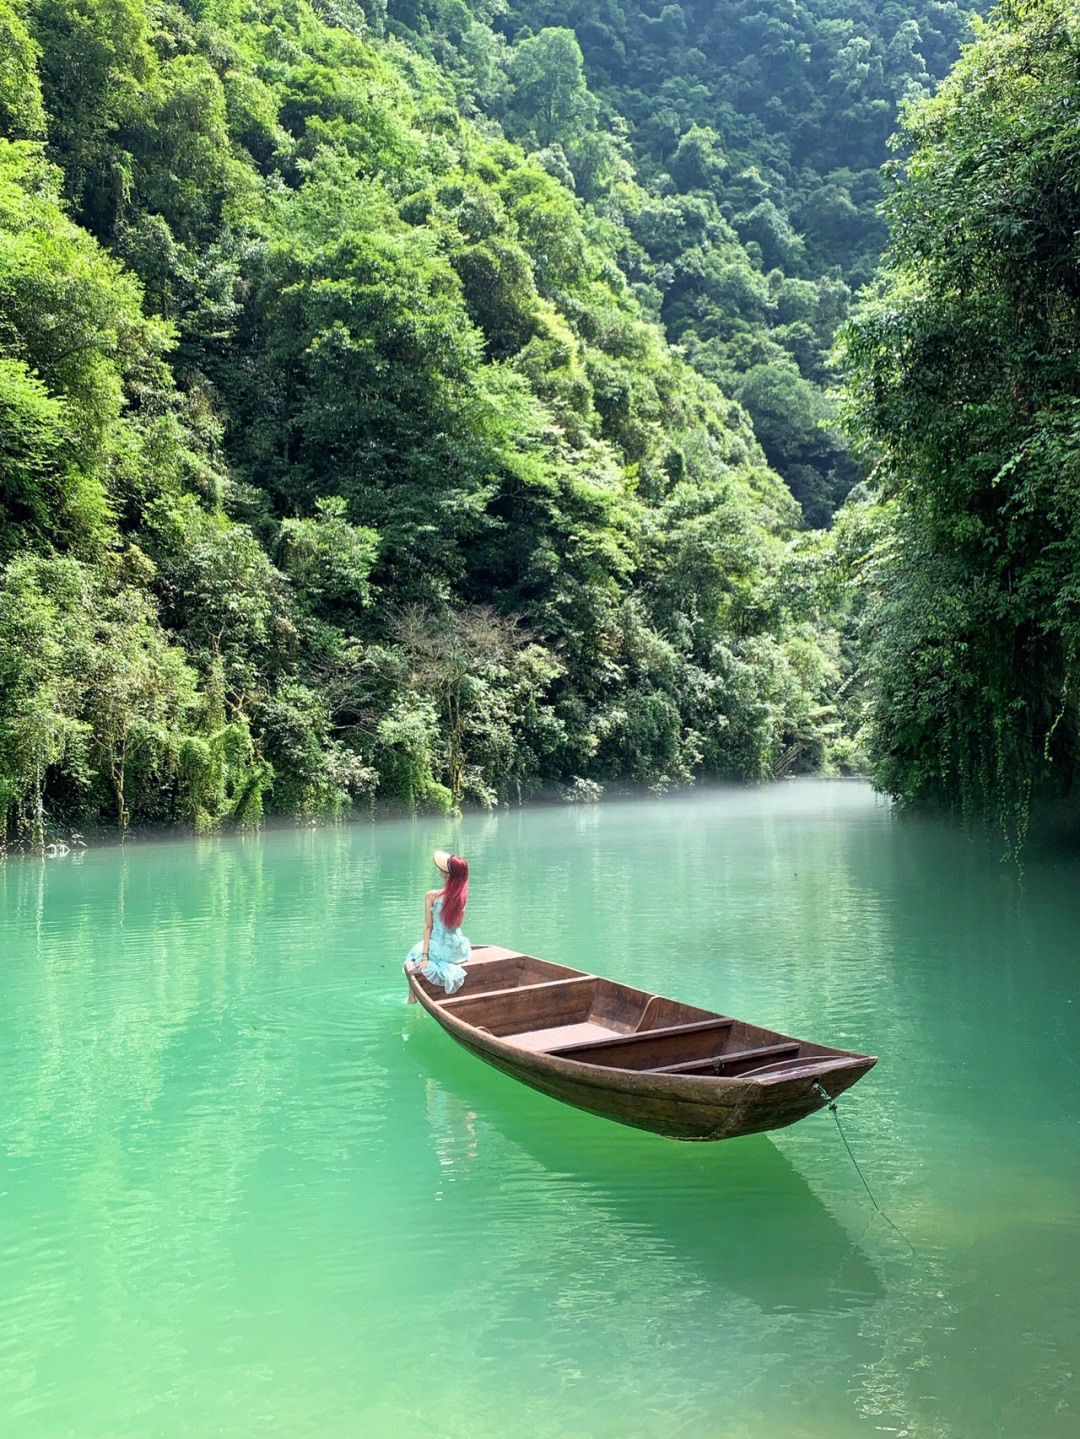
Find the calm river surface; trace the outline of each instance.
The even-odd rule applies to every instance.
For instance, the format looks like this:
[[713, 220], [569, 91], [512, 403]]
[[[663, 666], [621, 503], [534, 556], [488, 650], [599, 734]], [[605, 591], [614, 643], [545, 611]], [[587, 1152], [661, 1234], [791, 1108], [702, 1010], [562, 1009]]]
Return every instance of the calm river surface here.
[[[884, 1435], [1073, 1439], [1080, 1430], [1080, 963], [1080, 858], [1031, 855], [1024, 878], [949, 828], [901, 821], [861, 783], [814, 781], [672, 798], [197, 841], [140, 843], [46, 863], [16, 859], [0, 867], [0, 1428], [5, 1436], [360, 1436], [379, 1439], [832, 1439]], [[532, 1093], [467, 1056], [405, 999], [400, 960], [418, 935], [435, 844], [465, 853], [474, 868], [467, 932], [817, 1040], [877, 1053], [881, 1062], [839, 1105], [848, 1138], [880, 1202], [916, 1247], [918, 1256], [874, 1213], [827, 1112], [777, 1134], [694, 1147], [614, 1126]]]

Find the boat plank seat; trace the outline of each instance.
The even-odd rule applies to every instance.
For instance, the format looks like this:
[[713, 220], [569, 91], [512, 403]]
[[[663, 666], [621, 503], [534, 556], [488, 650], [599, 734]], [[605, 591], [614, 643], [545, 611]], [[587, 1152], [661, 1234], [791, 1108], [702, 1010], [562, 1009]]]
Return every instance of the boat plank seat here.
[[489, 963], [509, 959], [521, 959], [526, 958], [521, 952], [498, 946], [474, 944], [471, 948], [471, 954], [468, 965]]
[[627, 1049], [669, 1037], [724, 1030], [729, 1029], [735, 1021], [727, 1017], [717, 1017], [706, 1020], [694, 1020], [681, 1024], [635, 1032], [617, 1036], [599, 1046], [569, 1044], [552, 1053], [564, 1054], [568, 1057], [574, 1057], [572, 1051], [586, 1048], [603, 1050], [615, 1054], [621, 1049]]
[[721, 1066], [749, 1064], [750, 1070], [739, 1069], [741, 1073], [747, 1073], [780, 1056], [788, 1056], [797, 1057], [801, 1048], [801, 1042], [793, 1040], [739, 1051], [721, 1054], [717, 1061]]
[[719, 1050], [736, 1021], [726, 1017], [715, 1016], [706, 1020], [692, 1020], [676, 1025], [600, 1038], [587, 1042], [553, 1042], [547, 1053], [556, 1058], [563, 1058], [586, 1064], [644, 1071], [666, 1063], [709, 1057]]
[[584, 1021], [579, 1023], [518, 1033], [508, 1036], [514, 1044], [536, 1052], [556, 1053], [556, 1046], [572, 1046], [576, 1044], [592, 1044], [617, 1035], [618, 1031], [590, 1021]]
[[453, 1006], [463, 999], [478, 999], [482, 996], [515, 991], [555, 981], [581, 978], [579, 972], [521, 955], [511, 955], [475, 962], [471, 961], [465, 967], [465, 979], [463, 987], [452, 996], [446, 996], [439, 987], [424, 980], [426, 990], [442, 1004]]
[[793, 1042], [763, 1046], [751, 1049], [735, 1050], [705, 1058], [652, 1067], [647, 1072], [660, 1074], [707, 1073], [737, 1063], [768, 1061], [781, 1054], [796, 1057], [801, 1044]]
[[470, 994], [458, 993], [448, 996], [441, 1001], [444, 1008], [464, 1008], [466, 1001], [478, 1001], [493, 996], [507, 993], [524, 994], [528, 991], [527, 998], [538, 1000], [542, 999], [544, 991], [563, 990], [576, 986], [595, 987], [599, 982], [594, 975], [570, 974], [566, 976], [550, 977], [537, 980], [525, 985], [514, 985], [507, 988], [500, 982], [497, 989], [479, 991]]
[[551, 980], [513, 988], [462, 994], [442, 1000], [440, 1007], [470, 1025], [486, 1027], [495, 1036], [513, 1037], [517, 1032], [532, 1033], [541, 1028], [556, 1028], [586, 1021], [600, 984], [597, 976], [580, 974], [574, 977]]
[[844, 1062], [833, 1055], [810, 1052], [767, 1063], [754, 1070], [755, 1075], [771, 1075], [775, 1072], [781, 1076], [794, 1073], [800, 1073], [804, 1070], [808, 1072], [817, 1072], [828, 1066]]

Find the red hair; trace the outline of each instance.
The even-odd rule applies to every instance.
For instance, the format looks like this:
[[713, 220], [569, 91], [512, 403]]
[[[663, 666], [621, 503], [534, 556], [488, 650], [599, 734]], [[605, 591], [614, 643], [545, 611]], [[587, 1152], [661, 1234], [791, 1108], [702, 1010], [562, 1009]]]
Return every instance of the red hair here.
[[441, 921], [448, 929], [456, 929], [460, 924], [464, 915], [468, 894], [469, 870], [466, 860], [451, 854], [448, 860], [448, 878], [441, 892], [442, 900]]

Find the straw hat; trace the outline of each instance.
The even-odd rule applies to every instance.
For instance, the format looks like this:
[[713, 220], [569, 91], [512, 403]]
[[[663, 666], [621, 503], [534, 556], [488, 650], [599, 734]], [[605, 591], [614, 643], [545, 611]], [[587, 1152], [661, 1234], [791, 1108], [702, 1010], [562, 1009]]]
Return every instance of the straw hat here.
[[437, 868], [445, 874], [449, 875], [449, 860], [451, 857], [448, 851], [440, 850], [436, 850], [433, 855], [433, 859]]

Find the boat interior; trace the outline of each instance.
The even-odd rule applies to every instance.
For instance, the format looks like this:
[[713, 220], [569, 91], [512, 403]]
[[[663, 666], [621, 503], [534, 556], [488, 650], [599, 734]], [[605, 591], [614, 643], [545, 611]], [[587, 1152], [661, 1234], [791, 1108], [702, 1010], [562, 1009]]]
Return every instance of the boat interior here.
[[777, 1074], [844, 1057], [841, 1052], [808, 1043], [702, 1009], [529, 956], [477, 946], [467, 967], [465, 985], [451, 996], [420, 978], [425, 993], [446, 1013], [475, 1028], [524, 1049], [586, 1064], [658, 1074], [734, 1077]]

